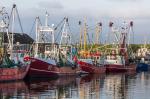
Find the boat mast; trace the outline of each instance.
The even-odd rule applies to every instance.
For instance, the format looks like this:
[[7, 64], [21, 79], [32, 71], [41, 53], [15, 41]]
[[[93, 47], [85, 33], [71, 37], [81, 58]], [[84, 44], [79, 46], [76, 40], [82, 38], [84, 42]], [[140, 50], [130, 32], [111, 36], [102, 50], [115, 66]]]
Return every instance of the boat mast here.
[[124, 21], [123, 26], [121, 29], [122, 29], [121, 33], [120, 42], [121, 40], [120, 44], [120, 48], [121, 46], [120, 53], [125, 57], [125, 61], [127, 65], [129, 63], [128, 59], [129, 57], [128, 53], [129, 55], [127, 47], [129, 45], [127, 45], [129, 42], [130, 36], [129, 35], [130, 27], [131, 23], [130, 25], [125, 22]]
[[[52, 48], [51, 52], [48, 52], [47, 55], [49, 54], [51, 54], [55, 55], [56, 54], [55, 50], [55, 46], [54, 42], [55, 44], [54, 37], [54, 28], [53, 30], [54, 26], [53, 23], [51, 28], [48, 24], [48, 17], [49, 15], [46, 11], [45, 18], [45, 24], [43, 27], [42, 24], [40, 22], [40, 18], [38, 17], [36, 17], [36, 40], [35, 51], [35, 55], [34, 53], [35, 57], [38, 57], [39, 49], [39, 43], [51, 43], [52, 44]], [[46, 55], [45, 53], [46, 51], [46, 45], [44, 49], [45, 49], [44, 53], [43, 51], [42, 54]], [[50, 36], [52, 37], [49, 37]]]
[[0, 24], [0, 28], [2, 28], [2, 33], [3, 31], [2, 35], [2, 39], [0, 40], [2, 40], [1, 45], [3, 49], [4, 50], [0, 52], [2, 52], [2, 54], [6, 54], [7, 50], [6, 48], [5, 50], [5, 47], [3, 43], [5, 43], [4, 40], [4, 31], [5, 29], [8, 40], [8, 45], [10, 48], [11, 44], [10, 46], [11, 42], [10, 36], [9, 33], [9, 29], [8, 31], [9, 27], [8, 29], [9, 25], [9, 20], [10, 22], [9, 16], [5, 8], [6, 7], [2, 7], [2, 11], [1, 9], [0, 13], [2, 16], [2, 20]]
[[46, 15], [44, 16], [46, 16], [45, 21], [45, 27], [48, 27], [48, 17], [49, 15], [46, 11]]
[[[60, 47], [61, 50], [62, 46], [64, 46], [66, 51], [67, 51], [66, 47], [67, 49], [67, 46], [71, 46], [71, 51], [72, 51], [71, 40], [71, 34], [69, 32], [71, 31], [68, 31], [69, 27], [68, 19], [66, 16], [65, 19], [62, 32], [61, 37], [60, 44], [59, 48]], [[62, 53], [66, 55], [68, 53]], [[71, 53], [72, 53], [72, 52], [71, 52]]]
[[87, 45], [87, 27], [86, 20], [86, 16], [84, 19], [84, 51], [86, 51]]
[[98, 45], [100, 40], [100, 36], [101, 34], [100, 33], [102, 29], [102, 23], [101, 22], [97, 24], [96, 27], [96, 33], [95, 37], [96, 35], [95, 39], [96, 37], [95, 42], [95, 46], [97, 44]]
[[121, 35], [120, 39], [121, 43], [120, 41], [121, 51], [121, 53], [124, 55], [126, 53], [127, 49], [127, 41], [129, 44], [129, 33], [128, 35], [129, 28], [127, 23], [125, 22], [124, 22], [122, 27], [121, 28]]
[[108, 44], [112, 43], [110, 41], [110, 37], [112, 34], [113, 29], [113, 25], [114, 23], [113, 22], [109, 22], [109, 33], [107, 35], [107, 40], [106, 44], [108, 41]]
[[[54, 24], [52, 24], [52, 28], [49, 27], [48, 23], [48, 19], [49, 15], [47, 11], [46, 13], [45, 17], [46, 15], [45, 22], [45, 27], [46, 29], [42, 31], [50, 32], [52, 35], [52, 43], [54, 46], [55, 40], [54, 33], [53, 26], [54, 28]], [[54, 48], [54, 47], [53, 46], [53, 48]], [[54, 50], [55, 52], [55, 49]]]
[[4, 47], [4, 43], [3, 45], [4, 41], [4, 31], [7, 29], [8, 25], [7, 27], [8, 23], [7, 24], [8, 20], [8, 16], [9, 17], [7, 13], [6, 11], [5, 13], [5, 8], [4, 6], [1, 10], [0, 8], [0, 17], [1, 15], [0, 19], [1, 17], [0, 22], [0, 61], [2, 61], [3, 55], [5, 50]]
[[[19, 24], [21, 29], [22, 34], [23, 32], [23, 28], [22, 27], [20, 18], [18, 12], [16, 5], [17, 4], [13, 4], [12, 10], [11, 13], [8, 24], [8, 28], [10, 25], [10, 21], [11, 23], [11, 34], [8, 33], [9, 29], [7, 32], [8, 39], [9, 43], [8, 45], [10, 54], [10, 59], [14, 58], [13, 57], [13, 53], [14, 43], [14, 37], [15, 23], [15, 19], [17, 14]], [[11, 20], [12, 18], [12, 22]]]
[[35, 48], [35, 52], [34, 57], [38, 57], [38, 49], [39, 37], [39, 33], [38, 29], [39, 25], [39, 17], [36, 17], [36, 35]]
[[127, 35], [129, 35], [128, 39], [129, 37], [128, 42], [128, 46], [130, 42], [130, 37], [131, 39], [130, 34], [131, 36], [130, 32], [131, 32], [133, 36], [132, 40], [133, 38], [133, 42], [132, 42], [134, 45], [134, 36], [133, 25], [133, 21], [130, 21], [129, 28], [129, 34]]
[[9, 42], [10, 40], [9, 44], [10, 58], [11, 59], [13, 59], [13, 49], [14, 43], [13, 45], [14, 41], [14, 28], [15, 16], [16, 12], [15, 8], [16, 10], [16, 6], [17, 5], [13, 4], [12, 13], [11, 11], [12, 20], [12, 24], [10, 37], [7, 38], [10, 39]]
[[[110, 41], [108, 41], [111, 46], [112, 44], [112, 46], [116, 52], [117, 54], [119, 50], [118, 50], [120, 42], [120, 33], [119, 29], [114, 27], [114, 23], [112, 22], [110, 22], [109, 25], [110, 31], [111, 31], [109, 35], [108, 36], [108, 40]], [[110, 39], [110, 37], [111, 37], [111, 38]]]
[[[67, 45], [68, 41], [67, 43], [68, 35], [69, 37], [68, 31], [66, 27], [66, 25], [68, 20], [69, 19], [65, 17], [65, 21], [63, 27], [61, 38], [60, 43], [60, 49], [62, 45], [66, 43]], [[63, 41], [64, 41], [64, 42], [63, 43]]]
[[81, 21], [79, 21], [80, 31], [80, 40], [79, 45], [81, 50], [83, 46], [82, 41], [83, 34], [81, 33], [83, 32], [82, 29]]

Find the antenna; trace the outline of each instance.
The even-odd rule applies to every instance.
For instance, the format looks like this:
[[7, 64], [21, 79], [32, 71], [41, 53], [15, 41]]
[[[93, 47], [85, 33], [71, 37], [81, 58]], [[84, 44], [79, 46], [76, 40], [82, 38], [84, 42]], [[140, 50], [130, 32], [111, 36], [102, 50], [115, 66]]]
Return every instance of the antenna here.
[[46, 16], [45, 21], [45, 25], [47, 28], [48, 24], [48, 19], [49, 15], [47, 11], [46, 10], [45, 18]]

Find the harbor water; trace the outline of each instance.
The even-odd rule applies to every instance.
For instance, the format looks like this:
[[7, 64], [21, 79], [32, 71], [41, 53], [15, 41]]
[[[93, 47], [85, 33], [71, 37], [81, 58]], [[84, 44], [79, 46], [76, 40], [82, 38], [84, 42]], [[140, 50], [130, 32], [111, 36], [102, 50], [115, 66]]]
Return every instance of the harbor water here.
[[24, 81], [10, 82], [4, 83], [6, 82], [1, 82], [0, 85], [0, 99], [150, 99], [150, 72], [140, 72], [142, 73], [128, 74], [112, 74], [92, 75], [72, 76], [63, 76], [58, 78], [52, 79], [39, 79]]

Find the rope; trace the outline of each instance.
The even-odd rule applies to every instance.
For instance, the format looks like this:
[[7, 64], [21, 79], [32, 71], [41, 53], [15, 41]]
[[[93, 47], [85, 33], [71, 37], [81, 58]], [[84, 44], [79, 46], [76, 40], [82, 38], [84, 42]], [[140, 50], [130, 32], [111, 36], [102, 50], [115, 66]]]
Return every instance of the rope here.
[[[71, 30], [69, 22], [67, 22], [68, 28], [71, 34], [71, 37], [72, 41], [75, 41], [75, 39], [76, 35], [75, 37], [71, 31]], [[73, 39], [73, 37], [74, 37], [74, 38]]]
[[58, 39], [59, 35], [60, 35], [63, 28], [63, 25], [62, 25], [59, 32], [58, 33], [58, 34], [55, 39], [55, 43]]
[[23, 29], [20, 18], [17, 8], [16, 9], [16, 10], [18, 18], [19, 24], [20, 24], [21, 32], [24, 33], [23, 30]]
[[29, 34], [30, 36], [34, 28], [36, 21], [36, 19], [35, 19], [32, 26], [30, 31]]
[[65, 19], [64, 17], [62, 21], [60, 21], [60, 22], [55, 28], [54, 30], [58, 30], [57, 29], [61, 24], [62, 23], [63, 23]]

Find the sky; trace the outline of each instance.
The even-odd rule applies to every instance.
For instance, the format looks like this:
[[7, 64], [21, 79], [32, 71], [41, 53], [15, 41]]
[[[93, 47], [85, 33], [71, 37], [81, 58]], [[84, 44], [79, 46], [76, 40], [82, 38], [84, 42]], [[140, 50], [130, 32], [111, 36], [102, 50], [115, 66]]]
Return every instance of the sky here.
[[145, 39], [149, 40], [150, 36], [150, 8], [149, 3], [150, 5], [150, 0], [0, 0], [0, 7], [5, 6], [9, 12], [11, 9], [14, 2], [17, 6], [21, 20], [23, 27], [24, 31], [34, 37], [34, 33], [29, 33], [33, 24], [34, 20], [36, 16], [40, 16], [44, 23], [44, 17], [46, 10], [49, 14], [49, 24], [53, 24], [53, 22], [56, 26], [65, 16], [69, 17], [70, 26], [72, 31], [74, 35], [79, 34], [79, 30], [78, 21], [83, 19], [85, 16], [87, 19], [87, 23], [90, 27], [98, 22], [102, 22], [103, 25], [102, 38], [105, 39], [109, 31], [108, 23], [111, 21], [117, 24], [121, 23], [125, 21], [128, 22], [132, 21], [134, 22], [133, 31], [134, 29], [135, 39], [135, 43], [143, 43]]

